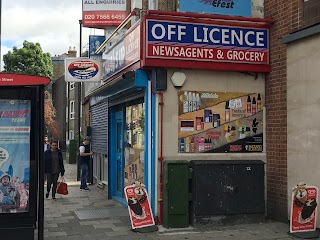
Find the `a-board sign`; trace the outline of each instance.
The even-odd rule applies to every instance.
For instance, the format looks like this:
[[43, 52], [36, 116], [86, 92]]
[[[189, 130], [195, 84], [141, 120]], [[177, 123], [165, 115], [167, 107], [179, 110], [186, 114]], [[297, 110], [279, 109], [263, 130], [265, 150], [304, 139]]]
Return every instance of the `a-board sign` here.
[[290, 227], [290, 233], [301, 232], [315, 231], [316, 229], [317, 212], [316, 210], [317, 206], [318, 188], [313, 186], [308, 186], [302, 182], [293, 187], [292, 192], [291, 210]]
[[128, 208], [130, 216], [131, 224], [133, 229], [145, 227], [155, 225], [155, 224], [150, 204], [148, 195], [144, 184], [137, 182], [132, 185], [127, 186], [124, 190], [126, 198], [128, 204]]

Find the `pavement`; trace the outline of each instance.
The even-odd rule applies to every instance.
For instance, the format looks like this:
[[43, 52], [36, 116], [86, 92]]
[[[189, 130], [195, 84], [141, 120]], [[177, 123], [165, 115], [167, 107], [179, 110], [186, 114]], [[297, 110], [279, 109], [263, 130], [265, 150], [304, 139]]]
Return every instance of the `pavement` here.
[[154, 240], [183, 240], [187, 239], [234, 240], [248, 240], [279, 239], [283, 240], [292, 239], [297, 239], [288, 235], [289, 225], [281, 222], [268, 221], [251, 224], [240, 224], [229, 226], [217, 226], [202, 228], [167, 229], [159, 226], [159, 231], [151, 233], [139, 233], [132, 231], [128, 212], [127, 208], [112, 200], [108, 200], [106, 190], [100, 188], [96, 185], [90, 186], [91, 191], [79, 191], [80, 182], [76, 181], [76, 165], [69, 164], [65, 164], [65, 179], [68, 184], [69, 195], [57, 195], [55, 201], [50, 197], [44, 201], [44, 240], [81, 240], [85, 239], [90, 240], [106, 239], [129, 240], [143, 240], [147, 239]]

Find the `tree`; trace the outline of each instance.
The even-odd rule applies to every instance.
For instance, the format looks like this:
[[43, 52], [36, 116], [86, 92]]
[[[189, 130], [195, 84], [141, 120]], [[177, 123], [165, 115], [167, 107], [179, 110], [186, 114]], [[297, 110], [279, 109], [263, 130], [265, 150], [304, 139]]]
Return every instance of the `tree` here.
[[59, 136], [59, 127], [55, 119], [56, 115], [56, 109], [54, 108], [52, 100], [51, 95], [48, 91], [45, 91], [45, 95], [44, 114], [45, 125], [47, 132], [49, 132], [54, 138], [58, 138]]
[[[4, 66], [4, 72], [31, 75], [49, 77], [53, 76], [53, 67], [51, 59], [50, 53], [43, 53], [42, 49], [39, 43], [35, 43], [24, 41], [22, 48], [13, 47], [13, 50], [9, 52], [3, 56]], [[56, 111], [53, 105], [51, 94], [47, 91], [45, 91], [44, 115], [46, 129], [49, 134], [56, 138], [59, 136], [59, 128], [57, 122], [55, 121]]]
[[23, 47], [19, 49], [14, 46], [12, 51], [8, 51], [8, 53], [3, 56], [4, 66], [4, 72], [22, 74], [32, 75], [39, 76], [51, 77], [53, 73], [53, 68], [50, 53], [43, 53], [42, 49], [39, 43], [35, 43], [24, 41], [23, 43]]

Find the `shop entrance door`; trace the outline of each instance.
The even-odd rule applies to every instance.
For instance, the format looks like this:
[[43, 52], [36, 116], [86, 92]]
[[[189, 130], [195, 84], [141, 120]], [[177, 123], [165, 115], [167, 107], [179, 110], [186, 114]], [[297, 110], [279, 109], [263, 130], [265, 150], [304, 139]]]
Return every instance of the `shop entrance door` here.
[[116, 142], [116, 187], [115, 195], [121, 198], [123, 197], [123, 193], [124, 183], [123, 184], [124, 178], [123, 173], [124, 169], [123, 156], [123, 117], [122, 118], [123, 112], [121, 111], [117, 112], [116, 113], [116, 134], [115, 138]]

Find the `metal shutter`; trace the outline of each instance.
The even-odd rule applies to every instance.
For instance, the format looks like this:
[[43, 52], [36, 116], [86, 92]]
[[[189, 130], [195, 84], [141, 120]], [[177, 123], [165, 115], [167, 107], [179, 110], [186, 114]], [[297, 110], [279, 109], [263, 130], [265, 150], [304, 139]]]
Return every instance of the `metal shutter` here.
[[108, 101], [105, 101], [100, 103], [93, 106], [92, 106], [91, 110], [92, 114], [92, 139], [91, 143], [92, 147], [92, 151], [95, 152], [105, 154], [109, 153], [108, 152]]

